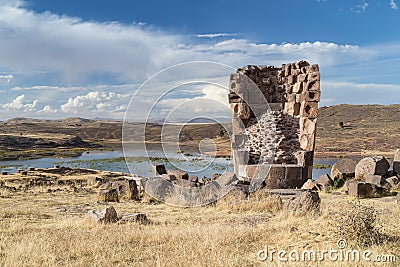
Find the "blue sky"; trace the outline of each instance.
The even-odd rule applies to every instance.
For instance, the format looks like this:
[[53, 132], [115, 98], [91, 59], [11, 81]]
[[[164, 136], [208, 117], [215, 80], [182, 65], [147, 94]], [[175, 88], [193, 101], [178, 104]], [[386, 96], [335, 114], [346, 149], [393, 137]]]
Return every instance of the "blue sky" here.
[[[304, 59], [320, 65], [322, 94], [321, 106], [343, 103], [358, 104], [387, 104], [400, 103], [400, 84], [399, 80], [400, 58], [400, 17], [399, 0], [364, 0], [253, 1], [249, 3], [234, 0], [226, 1], [130, 1], [126, 0], [106, 1], [78, 1], [74, 0], [46, 1], [18, 1], [0, 0], [0, 120], [15, 117], [59, 118], [76, 116], [93, 118], [102, 117], [122, 119], [129, 101], [141, 84], [152, 75], [172, 65], [194, 60], [219, 62], [236, 68], [247, 64], [280, 65], [284, 63]], [[226, 101], [225, 94], [220, 89], [197, 85], [193, 88], [192, 97], [198, 100], [214, 99], [221, 102]], [[213, 116], [222, 112], [220, 107], [213, 111], [205, 101], [200, 101], [193, 107], [186, 107], [189, 114], [201, 112]], [[143, 93], [143, 102], [156, 98], [160, 89], [154, 87]], [[191, 99], [187, 88], [174, 95], [174, 103]], [[171, 108], [171, 101], [160, 101], [160, 109]], [[137, 113], [138, 120], [145, 118], [146, 113]], [[184, 74], [179, 79], [187, 79]]]

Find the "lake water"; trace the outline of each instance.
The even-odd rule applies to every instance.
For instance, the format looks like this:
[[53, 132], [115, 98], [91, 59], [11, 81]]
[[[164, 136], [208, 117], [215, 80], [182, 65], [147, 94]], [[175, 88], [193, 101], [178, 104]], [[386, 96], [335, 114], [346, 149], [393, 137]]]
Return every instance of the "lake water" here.
[[[197, 155], [177, 153], [176, 152], [165, 155], [160, 150], [151, 150], [147, 152], [151, 160], [148, 159], [146, 153], [140, 152], [132, 152], [128, 154], [129, 158], [128, 167], [124, 159], [124, 153], [121, 151], [92, 151], [85, 153], [78, 157], [70, 158], [45, 158], [28, 160], [10, 161], [0, 161], [0, 170], [15, 173], [19, 169], [25, 169], [29, 167], [44, 168], [49, 168], [57, 165], [71, 167], [97, 169], [101, 170], [117, 172], [130, 173], [130, 171], [135, 174], [142, 176], [152, 176], [152, 172], [151, 165], [155, 163], [161, 163], [165, 164], [167, 169], [173, 169], [177, 168], [186, 170], [192, 175], [203, 176], [210, 177], [212, 173], [221, 173], [225, 171], [233, 172], [233, 164], [231, 159], [225, 158], [217, 158], [213, 159], [209, 157]], [[334, 158], [314, 158], [314, 164], [327, 164], [332, 165], [338, 160]], [[317, 169], [313, 168], [313, 177], [314, 179], [325, 173], [330, 173], [330, 169]], [[164, 159], [167, 155], [168, 160]]]

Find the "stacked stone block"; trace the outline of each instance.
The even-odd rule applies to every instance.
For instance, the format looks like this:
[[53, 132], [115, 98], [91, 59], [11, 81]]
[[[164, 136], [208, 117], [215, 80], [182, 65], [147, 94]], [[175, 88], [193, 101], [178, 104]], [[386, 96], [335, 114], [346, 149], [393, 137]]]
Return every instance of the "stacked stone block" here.
[[[300, 61], [295, 63], [283, 64], [281, 68], [270, 66], [257, 66], [249, 65], [236, 71], [230, 78], [230, 87], [229, 100], [232, 112], [232, 147], [236, 175], [252, 178], [256, 177], [265, 179], [268, 188], [287, 188], [300, 187], [307, 179], [311, 178], [315, 143], [316, 126], [318, 110], [318, 103], [320, 99], [320, 75], [318, 65], [311, 65], [305, 61]], [[263, 171], [254, 171], [257, 165], [262, 165]], [[267, 175], [265, 169], [269, 170]]]

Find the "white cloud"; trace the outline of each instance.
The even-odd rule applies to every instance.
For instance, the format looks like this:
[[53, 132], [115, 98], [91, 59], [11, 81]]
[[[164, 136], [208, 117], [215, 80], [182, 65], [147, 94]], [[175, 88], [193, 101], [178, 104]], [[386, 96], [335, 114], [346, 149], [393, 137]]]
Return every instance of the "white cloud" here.
[[398, 9], [398, 7], [394, 0], [390, 0], [390, 5], [391, 9], [396, 10]]
[[289, 44], [261, 44], [242, 39], [235, 39], [212, 43], [213, 37], [228, 36], [235, 36], [240, 33], [222, 33], [200, 34], [196, 36], [210, 39], [211, 43], [199, 45], [191, 43], [191, 37], [175, 34], [165, 33], [152, 27], [141, 24], [126, 25], [117, 23], [102, 23], [91, 21], [84, 21], [78, 18], [57, 15], [49, 12], [43, 13], [36, 13], [28, 10], [20, 5], [2, 1], [0, 8], [0, 37], [2, 44], [0, 51], [1, 67], [26, 75], [36, 76], [46, 74], [57, 75], [65, 75], [67, 81], [82, 81], [86, 83], [91, 83], [95, 74], [106, 74], [121, 82], [143, 81], [149, 75], [163, 68], [174, 64], [192, 60], [209, 60], [218, 61], [238, 67], [250, 62], [259, 64], [266, 63], [280, 64], [288, 60], [307, 59], [311, 61], [317, 60], [321, 64], [334, 64], [343, 59], [358, 57], [363, 59], [363, 50], [358, 47], [324, 42]]
[[384, 105], [400, 103], [400, 85], [396, 84], [388, 84], [366, 83], [343, 82], [333, 81], [321, 81], [321, 101], [320, 106], [325, 105], [334, 105], [339, 103], [356, 104], [380, 104]]
[[25, 101], [25, 95], [20, 95], [10, 102], [2, 105], [3, 108], [7, 110], [20, 110], [26, 112], [34, 111], [35, 110], [38, 103], [38, 100], [33, 100], [33, 102], [31, 103], [25, 103], [28, 101]]
[[195, 35], [196, 37], [203, 38], [211, 38], [226, 37], [230, 37], [235, 36], [242, 35], [242, 33], [210, 33], [208, 34], [199, 34]]
[[[201, 44], [193, 43], [193, 36], [185, 36], [163, 32], [142, 23], [127, 25], [116, 23], [102, 23], [64, 16], [60, 16], [49, 12], [37, 13], [27, 10], [21, 2], [0, 0], [0, 69], [6, 73], [16, 73], [17, 78], [23, 77], [24, 82], [33, 77], [35, 81], [41, 81], [41, 85], [16, 86], [8, 90], [8, 103], [0, 106], [10, 111], [6, 116], [19, 116], [23, 110], [31, 111], [30, 116], [52, 114], [53, 117], [63, 117], [78, 114], [83, 117], [110, 117], [122, 119], [126, 106], [132, 94], [141, 82], [150, 74], [177, 63], [195, 60], [220, 62], [237, 68], [249, 64], [262, 64], [279, 66], [283, 63], [304, 59], [312, 63], [319, 63], [323, 77], [336, 75], [336, 81], [363, 80], [358, 83], [333, 84], [325, 83], [328, 89], [321, 94], [328, 96], [322, 100], [339, 103], [349, 100], [356, 102], [360, 99], [366, 99], [364, 94], [368, 88], [362, 88], [361, 82], [368, 85], [368, 81], [380, 82], [370, 77], [380, 74], [376, 70], [385, 69], [384, 78], [396, 77], [396, 67], [387, 68], [380, 58], [395, 60], [398, 56], [398, 46], [388, 47], [366, 47], [328, 42], [272, 43], [256, 43], [243, 38], [234, 39], [241, 33], [212, 33], [195, 35], [200, 38], [207, 38]], [[214, 86], [205, 86], [192, 90], [182, 91], [182, 96], [162, 102], [165, 111], [177, 104], [190, 100], [196, 100], [185, 105], [185, 113], [199, 113], [207, 110], [216, 114], [222, 110], [223, 106], [212, 106], [210, 101], [227, 102], [226, 92]], [[157, 87], [150, 87], [148, 91], [142, 93], [137, 110], [143, 110], [157, 100]], [[104, 75], [120, 85], [98, 85], [97, 77]], [[342, 88], [352, 88], [363, 96], [348, 98]], [[11, 74], [0, 75], [0, 82], [7, 82], [14, 78]], [[362, 2], [355, 11], [363, 12], [368, 6], [368, 2]], [[165, 83], [180, 79], [174, 76], [163, 79]], [[393, 92], [394, 88], [378, 87], [384, 92]], [[46, 79], [60, 82], [60, 84], [46, 84]], [[138, 120], [144, 119], [144, 115], [135, 115]], [[39, 99], [42, 106], [37, 108], [38, 100], [26, 99]], [[337, 95], [333, 93], [335, 88], [341, 93]], [[221, 40], [216, 37], [230, 37]], [[58, 77], [65, 74], [65, 80]], [[371, 90], [369, 94], [374, 95], [375, 91]]]
[[0, 75], [0, 83], [6, 83], [6, 84], [11, 82], [11, 81], [14, 77], [13, 75], [9, 74], [5, 75]]
[[42, 110], [38, 111], [38, 113], [53, 114], [57, 113], [58, 110], [57, 109], [53, 109], [50, 105], [45, 105], [47, 106], [44, 106]]
[[368, 2], [364, 1], [361, 3], [363, 4], [357, 5], [353, 8], [350, 10], [356, 13], [364, 13], [367, 7], [369, 6]]
[[41, 72], [55, 72], [65, 74], [69, 79], [76, 80], [83, 79], [91, 73], [113, 73], [121, 77], [140, 78], [155, 70], [154, 66], [159, 64], [159, 60], [169, 55], [162, 56], [162, 51], [169, 51], [169, 46], [179, 42], [180, 36], [165, 34], [150, 27], [145, 28], [142, 24], [124, 25], [115, 22], [107, 23], [87, 22], [77, 18], [56, 15], [49, 12], [39, 14], [25, 9], [20, 5], [7, 1], [2, 1], [0, 8], [0, 37], [2, 44], [0, 51], [1, 66], [11, 69], [35, 74]]
[[90, 114], [94, 112], [109, 112], [111, 116], [113, 112], [124, 112], [127, 104], [129, 100], [130, 95], [124, 94], [120, 94], [113, 92], [90, 92], [85, 95], [80, 95], [73, 98], [69, 98], [67, 103], [60, 106], [61, 110], [65, 113], [69, 113], [76, 114], [80, 113], [83, 114]]

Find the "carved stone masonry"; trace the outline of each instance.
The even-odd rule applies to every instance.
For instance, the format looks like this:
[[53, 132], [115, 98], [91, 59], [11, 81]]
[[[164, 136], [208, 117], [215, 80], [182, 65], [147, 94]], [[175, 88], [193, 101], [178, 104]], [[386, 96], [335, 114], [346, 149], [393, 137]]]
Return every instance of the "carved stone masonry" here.
[[299, 61], [295, 63], [283, 64], [281, 68], [270, 66], [259, 66], [249, 65], [239, 69], [230, 76], [230, 84], [229, 101], [232, 112], [232, 146], [235, 172], [238, 176], [250, 178], [260, 178], [264, 180], [267, 187], [272, 189], [279, 188], [300, 188], [307, 179], [311, 179], [315, 144], [316, 127], [318, 111], [318, 103], [320, 99], [320, 74], [318, 65], [311, 65], [305, 61]]

